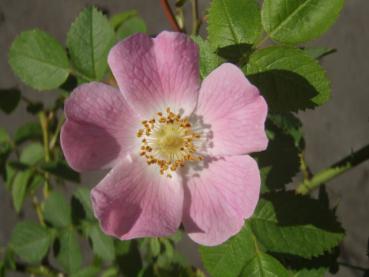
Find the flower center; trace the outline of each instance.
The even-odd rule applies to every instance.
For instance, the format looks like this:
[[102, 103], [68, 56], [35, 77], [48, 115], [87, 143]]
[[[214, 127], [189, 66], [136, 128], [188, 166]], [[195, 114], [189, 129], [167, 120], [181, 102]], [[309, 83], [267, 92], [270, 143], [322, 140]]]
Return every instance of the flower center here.
[[172, 177], [170, 171], [175, 171], [179, 168], [184, 166], [187, 161], [198, 161], [203, 159], [202, 157], [196, 154], [196, 144], [200, 137], [198, 133], [194, 132], [192, 126], [187, 117], [182, 118], [180, 114], [175, 114], [168, 107], [165, 113], [159, 112], [152, 119], [142, 121], [143, 128], [137, 131], [137, 137], [141, 139], [140, 155], [145, 157], [148, 165], [157, 165], [159, 168], [162, 175], [166, 174], [167, 177]]

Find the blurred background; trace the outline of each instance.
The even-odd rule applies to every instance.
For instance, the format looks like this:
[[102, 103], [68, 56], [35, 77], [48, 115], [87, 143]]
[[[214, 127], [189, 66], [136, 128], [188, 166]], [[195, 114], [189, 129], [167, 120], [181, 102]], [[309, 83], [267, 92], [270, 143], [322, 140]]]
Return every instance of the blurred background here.
[[[369, 16], [369, 0], [347, 0], [343, 11], [338, 21], [330, 31], [312, 44], [338, 49], [337, 53], [323, 59], [323, 64], [332, 82], [332, 99], [323, 107], [297, 114], [303, 122], [306, 141], [306, 159], [314, 172], [326, 167], [352, 152], [369, 143]], [[7, 54], [11, 43], [20, 32], [34, 28], [39, 28], [48, 32], [64, 44], [71, 23], [85, 6], [93, 4], [110, 14], [135, 8], [147, 23], [149, 33], [154, 34], [170, 27], [163, 14], [158, 1], [132, 0], [18, 0], [0, 0], [0, 87], [4, 88], [17, 86], [31, 99], [41, 99], [47, 103], [56, 98], [52, 93], [42, 93], [36, 92], [22, 85], [12, 72], [7, 61]], [[363, 267], [369, 267], [369, 261], [366, 251], [369, 234], [369, 162], [366, 162], [344, 175], [330, 182], [327, 187], [332, 206], [337, 206], [338, 215], [347, 233], [345, 240], [342, 246], [340, 261]], [[0, 180], [0, 245], [8, 241], [10, 233], [16, 221], [16, 215], [11, 206], [10, 198]], [[0, 113], [0, 126], [6, 128], [12, 135], [18, 125], [29, 119], [25, 109], [22, 105], [10, 117]], [[186, 240], [181, 243], [180, 247], [195, 264], [199, 265], [198, 255], [192, 242]], [[90, 187], [96, 184], [105, 173], [83, 174], [83, 184]], [[342, 267], [337, 276], [363, 276], [360, 271]], [[199, 1], [201, 11], [205, 12], [209, 2], [208, 0]], [[204, 26], [201, 33], [206, 34]]]

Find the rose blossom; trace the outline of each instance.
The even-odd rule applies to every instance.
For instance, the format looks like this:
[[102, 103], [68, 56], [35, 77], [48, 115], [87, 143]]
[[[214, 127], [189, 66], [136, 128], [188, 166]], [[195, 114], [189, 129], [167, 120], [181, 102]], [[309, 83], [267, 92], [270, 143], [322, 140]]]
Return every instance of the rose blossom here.
[[200, 84], [197, 46], [184, 34], [164, 31], [153, 39], [143, 34], [134, 35], [114, 46], [109, 54], [108, 61], [119, 88], [96, 82], [81, 85], [75, 89], [65, 104], [66, 121], [61, 131], [61, 145], [67, 161], [74, 170], [83, 171], [111, 168], [110, 172], [92, 191], [91, 196], [94, 212], [105, 233], [121, 239], [170, 235], [178, 229], [181, 223], [191, 239], [200, 244], [212, 246], [220, 244], [240, 231], [246, 219], [252, 215], [259, 199], [260, 175], [256, 161], [247, 154], [267, 149], [267, 139], [264, 128], [268, 105], [257, 89], [245, 77], [241, 70], [234, 65], [226, 63], [216, 69]]

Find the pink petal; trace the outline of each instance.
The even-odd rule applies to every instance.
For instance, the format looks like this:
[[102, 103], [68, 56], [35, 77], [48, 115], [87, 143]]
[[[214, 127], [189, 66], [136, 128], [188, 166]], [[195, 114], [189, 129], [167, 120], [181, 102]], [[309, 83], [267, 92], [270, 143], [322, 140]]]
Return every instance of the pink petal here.
[[112, 235], [121, 239], [129, 239], [141, 237], [160, 236], [166, 236], [174, 233], [180, 224], [182, 215], [183, 197], [183, 188], [176, 174], [171, 179], [158, 174], [158, 169], [153, 166], [148, 166], [144, 160], [140, 157], [133, 160], [125, 159], [110, 172], [92, 191], [91, 196], [95, 215], [99, 219], [101, 226], [105, 233]]
[[260, 176], [258, 167], [256, 163], [250, 156], [245, 155], [243, 156], [230, 156], [215, 158], [207, 163], [202, 170], [196, 171], [188, 177], [188, 181], [185, 190], [184, 216], [183, 220], [185, 228], [191, 239], [200, 244], [211, 246], [217, 245], [222, 243], [232, 236], [238, 233], [244, 224], [244, 219], [249, 218], [253, 213], [259, 198], [260, 184]]
[[139, 127], [139, 123], [137, 117], [128, 106], [124, 98], [118, 90], [110, 86], [101, 83], [91, 82], [93, 83], [84, 84], [76, 88], [65, 103], [65, 114], [67, 119], [62, 128], [61, 133], [61, 145], [66, 159], [71, 167], [78, 171], [93, 170], [111, 166], [118, 157], [125, 155], [136, 147], [137, 140], [135, 134]]
[[109, 54], [108, 61], [115, 78], [121, 90], [129, 103], [145, 118], [151, 117], [154, 113], [165, 110], [168, 106], [175, 112], [182, 111], [188, 115], [192, 112], [196, 104], [199, 86], [198, 48], [193, 41], [184, 34], [164, 31], [153, 39], [143, 34], [137, 34], [132, 36], [113, 47]]
[[237, 155], [265, 150], [268, 144], [264, 125], [267, 113], [267, 105], [264, 99], [259, 93], [258, 89], [249, 82], [239, 68], [232, 64], [226, 63], [214, 70], [204, 81], [201, 86], [197, 109], [195, 112], [197, 117], [201, 119], [204, 125], [209, 125], [211, 134], [207, 135], [212, 138], [206, 150], [207, 154], [214, 155]]

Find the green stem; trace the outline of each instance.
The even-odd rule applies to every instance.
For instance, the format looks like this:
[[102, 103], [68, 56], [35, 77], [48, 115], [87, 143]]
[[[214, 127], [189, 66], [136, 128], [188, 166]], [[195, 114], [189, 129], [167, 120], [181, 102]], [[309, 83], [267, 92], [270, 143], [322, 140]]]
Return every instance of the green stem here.
[[198, 4], [198, 0], [191, 0], [192, 12], [192, 35], [197, 35], [199, 31], [201, 24], [201, 20], [199, 16]]
[[353, 168], [363, 162], [369, 159], [369, 145], [366, 146], [357, 151], [352, 153], [348, 156], [336, 163], [330, 167], [321, 171], [314, 175], [311, 179], [305, 180], [297, 187], [296, 192], [299, 194], [308, 194], [312, 190], [342, 174]]
[[17, 262], [16, 265], [15, 271], [24, 273], [28, 273], [32, 275], [30, 276], [43, 276], [48, 277], [65, 276], [62, 274], [57, 272], [53, 269], [49, 267], [43, 265], [37, 266], [28, 266], [24, 264], [20, 263]]
[[[48, 125], [48, 119], [46, 114], [45, 111], [41, 111], [39, 114], [40, 126], [41, 124], [43, 138], [44, 154], [44, 158], [45, 162], [49, 162], [50, 160], [49, 138]], [[49, 188], [49, 176], [46, 172], [45, 174], [45, 182], [44, 189], [43, 193], [45, 198], [49, 197], [48, 196]]]
[[45, 222], [42, 211], [42, 208], [40, 203], [37, 198], [37, 196], [33, 195], [32, 198], [32, 203], [36, 212], [38, 219], [41, 225], [44, 226], [46, 225]]
[[369, 269], [369, 268], [365, 268], [358, 266], [353, 265], [343, 262], [338, 262], [339, 265], [347, 267], [351, 269], [362, 271], [368, 271]]
[[305, 157], [303, 152], [302, 151], [299, 155], [300, 161], [300, 171], [303, 173], [304, 181], [310, 180], [312, 178], [313, 174], [312, 174], [308, 165], [306, 162]]
[[62, 127], [65, 120], [65, 119], [64, 115], [62, 115], [58, 122], [58, 124], [56, 128], [56, 130], [52, 137], [50, 141], [49, 148], [51, 150], [53, 150], [56, 145], [56, 143], [58, 139], [60, 133], [61, 127]]
[[25, 96], [23, 95], [21, 95], [21, 100], [22, 100], [27, 104], [34, 104], [34, 102]]

